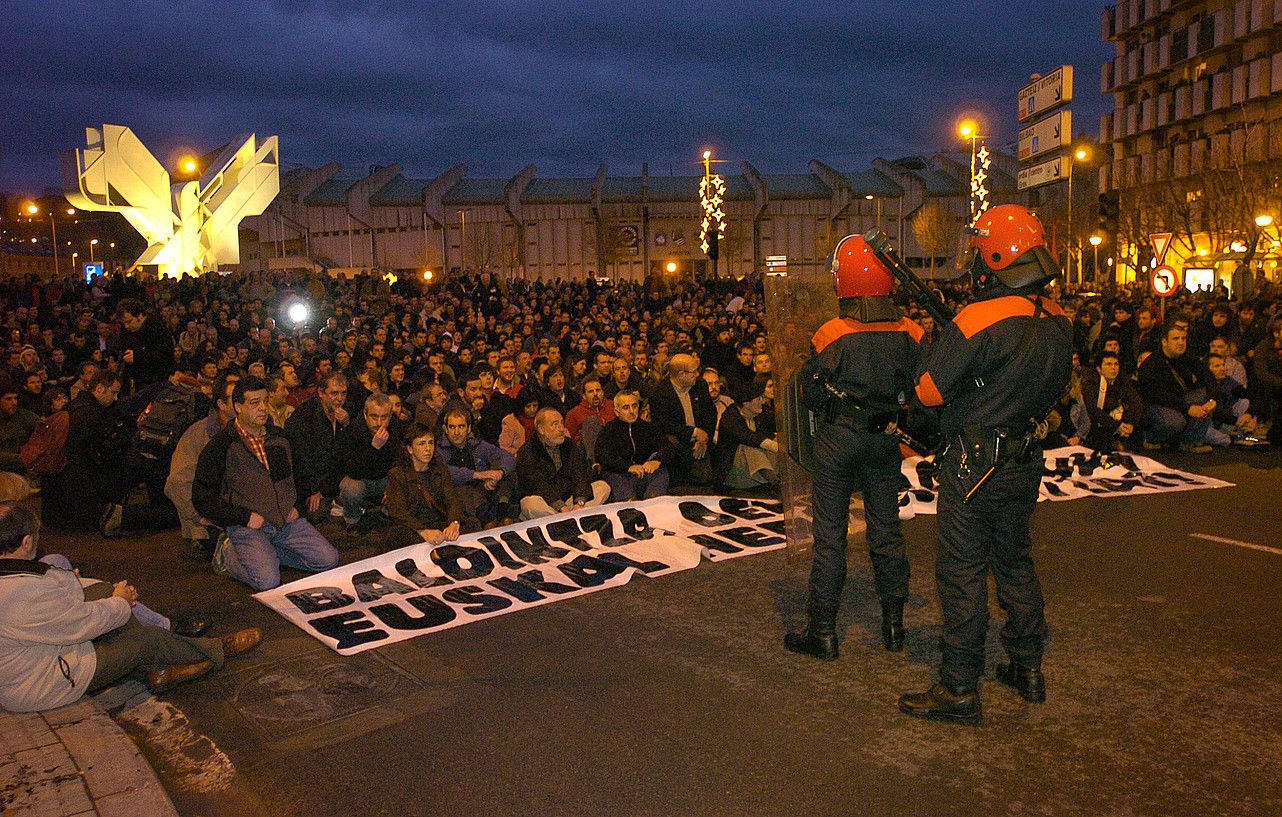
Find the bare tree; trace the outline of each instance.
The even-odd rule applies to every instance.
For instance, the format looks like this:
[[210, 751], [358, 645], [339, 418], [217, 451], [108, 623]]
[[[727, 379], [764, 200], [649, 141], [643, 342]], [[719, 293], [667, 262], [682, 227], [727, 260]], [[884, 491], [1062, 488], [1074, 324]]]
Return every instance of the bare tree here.
[[917, 244], [929, 258], [929, 277], [934, 278], [936, 257], [947, 250], [956, 239], [959, 224], [957, 219], [940, 201], [932, 200], [925, 203], [912, 218], [911, 224]]

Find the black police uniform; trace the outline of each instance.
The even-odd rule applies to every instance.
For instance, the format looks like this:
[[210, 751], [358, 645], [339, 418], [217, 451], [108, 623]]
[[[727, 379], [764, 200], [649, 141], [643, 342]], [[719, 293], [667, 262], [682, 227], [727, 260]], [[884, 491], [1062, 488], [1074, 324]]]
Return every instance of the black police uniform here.
[[[954, 690], [975, 690], [984, 668], [984, 647], [988, 622], [987, 571], [992, 567], [1000, 605], [1008, 616], [1000, 637], [1014, 663], [1040, 671], [1046, 627], [1042, 592], [1032, 563], [1029, 521], [1036, 503], [1044, 464], [1039, 442], [1026, 434], [1066, 388], [1071, 374], [1072, 328], [1058, 305], [1038, 293], [1012, 290], [996, 280], [946, 326], [924, 360], [915, 393], [926, 406], [942, 406], [941, 431], [947, 443], [939, 462], [938, 540], [936, 570], [943, 617], [941, 682]], [[987, 455], [1001, 434], [1010, 450], [1024, 449], [1022, 456], [1011, 457], [978, 488], [969, 502], [964, 499], [988, 469]]]
[[850, 499], [855, 488], [862, 490], [867, 528], [866, 537], [879, 596], [884, 604], [896, 602], [902, 615], [902, 601], [908, 597], [909, 571], [898, 516], [898, 489], [901, 459], [897, 440], [882, 431], [910, 395], [921, 352], [919, 343], [924, 333], [918, 324], [908, 318], [871, 322], [845, 317], [832, 319], [819, 328], [811, 341], [816, 354], [807, 362], [803, 377], [817, 373], [850, 399], [830, 398], [814, 439], [812, 480], [814, 559], [810, 580], [810, 612], [813, 620], [834, 621], [845, 579]]

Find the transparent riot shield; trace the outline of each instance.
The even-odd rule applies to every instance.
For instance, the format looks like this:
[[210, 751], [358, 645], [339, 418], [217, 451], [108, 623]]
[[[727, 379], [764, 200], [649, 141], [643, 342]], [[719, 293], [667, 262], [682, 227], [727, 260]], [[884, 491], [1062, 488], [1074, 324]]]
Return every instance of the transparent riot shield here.
[[[822, 264], [790, 269], [786, 275], [770, 275], [764, 280], [767, 328], [775, 382], [778, 429], [803, 428], [807, 425], [804, 410], [798, 411], [796, 404], [788, 399], [788, 384], [811, 350], [811, 340], [818, 327], [837, 314], [837, 305], [830, 274]], [[812, 539], [811, 481], [809, 473], [791, 456], [780, 451], [778, 466], [790, 556], [808, 553]]]

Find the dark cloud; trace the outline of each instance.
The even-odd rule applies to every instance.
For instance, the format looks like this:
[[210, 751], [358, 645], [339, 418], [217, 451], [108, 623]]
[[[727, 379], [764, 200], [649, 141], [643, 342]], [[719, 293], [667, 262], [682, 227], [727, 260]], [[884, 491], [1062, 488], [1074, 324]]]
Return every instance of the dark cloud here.
[[208, 150], [243, 131], [280, 135], [283, 161], [311, 166], [334, 160], [357, 166], [397, 162], [423, 176], [464, 161], [475, 175], [508, 175], [531, 161], [546, 175], [591, 175], [603, 160], [617, 173], [636, 172], [644, 160], [657, 172], [691, 172], [699, 149], [710, 144], [725, 158], [751, 160], [768, 173], [802, 170], [812, 157], [846, 168], [864, 167], [871, 158], [946, 148], [957, 112], [972, 109], [984, 114], [998, 143], [1014, 140], [1014, 94], [1032, 71], [1076, 65], [1075, 131], [1093, 133], [1107, 103], [1097, 89], [1098, 66], [1111, 50], [1099, 41], [1098, 10], [1090, 4], [1049, 1], [906, 4], [898, 1], [716, 4], [703, 2], [441, 2], [414, 4], [237, 0], [226, 2], [58, 2], [24, 8], [24, 26], [0, 43], [0, 86], [11, 107], [1, 127], [0, 188], [33, 187], [56, 183], [56, 153], [81, 144], [83, 127], [109, 122], [128, 125], [163, 158], [182, 148]]

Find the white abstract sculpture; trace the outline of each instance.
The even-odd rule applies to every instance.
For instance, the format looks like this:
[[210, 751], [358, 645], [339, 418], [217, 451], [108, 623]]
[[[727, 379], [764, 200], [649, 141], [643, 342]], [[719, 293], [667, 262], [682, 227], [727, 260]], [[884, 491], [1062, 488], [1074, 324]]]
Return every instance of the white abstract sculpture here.
[[171, 183], [170, 175], [129, 128], [106, 124], [100, 129], [86, 128], [86, 149], [64, 153], [64, 181], [69, 202], [81, 210], [119, 212], [150, 244], [134, 265], [157, 265], [161, 277], [217, 271], [219, 264], [239, 263], [238, 223], [244, 218], [262, 214], [280, 191], [278, 141], [275, 135], [258, 144], [254, 134], [232, 141], [197, 181]]

